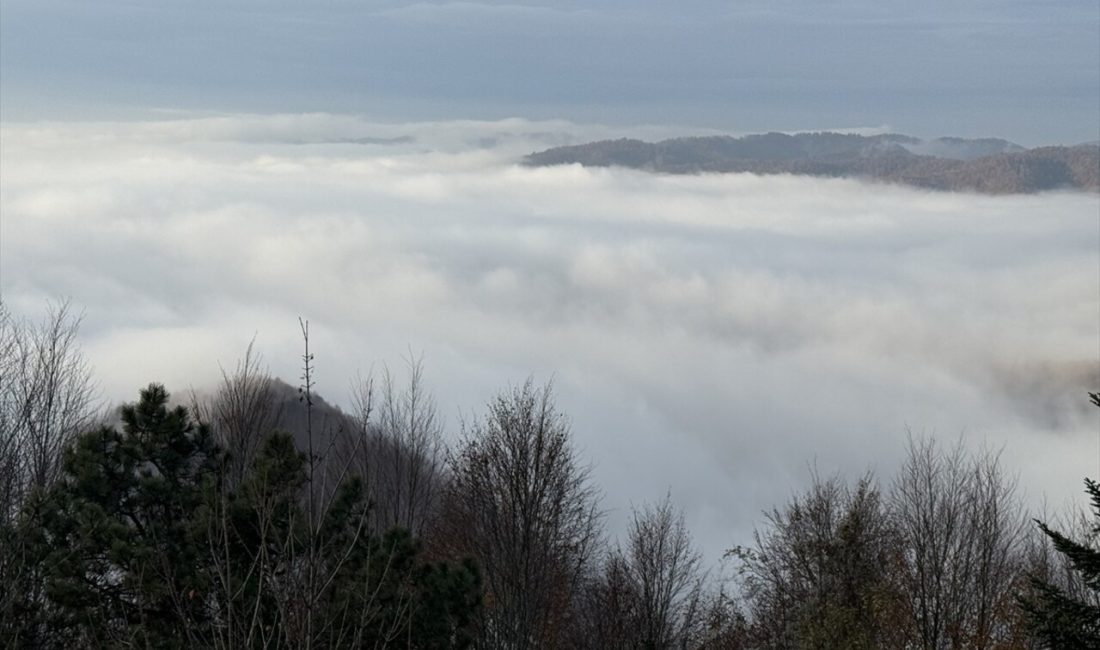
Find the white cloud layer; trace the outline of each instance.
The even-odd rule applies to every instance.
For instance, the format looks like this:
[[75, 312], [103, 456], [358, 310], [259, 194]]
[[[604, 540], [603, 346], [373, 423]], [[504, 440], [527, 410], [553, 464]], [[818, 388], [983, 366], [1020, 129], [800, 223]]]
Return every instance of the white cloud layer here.
[[4, 125], [0, 134], [0, 277], [4, 300], [22, 313], [35, 314], [49, 297], [70, 296], [86, 309], [85, 344], [108, 398], [131, 399], [141, 385], [156, 379], [178, 389], [214, 381], [218, 364], [231, 365], [254, 333], [273, 370], [293, 383], [297, 375], [297, 315], [311, 319], [321, 390], [340, 402], [355, 371], [422, 350], [452, 431], [498, 389], [529, 376], [554, 380], [584, 455], [592, 461], [615, 526], [631, 503], [659, 497], [670, 486], [711, 558], [744, 539], [761, 509], [781, 501], [806, 480], [806, 470], [891, 473], [908, 430], [999, 446], [1033, 499], [1045, 494], [1055, 503], [1078, 493], [1082, 476], [1097, 474], [1097, 409], [1086, 408], [1086, 390], [1100, 388], [1100, 250], [1097, 195], [1062, 193], [1009, 197], [937, 193], [852, 181], [742, 175], [670, 176], [572, 166], [531, 170], [514, 164], [520, 153], [602, 135], [668, 136], [663, 129], [616, 130], [551, 121], [373, 124], [347, 115], [220, 116], [159, 122]]

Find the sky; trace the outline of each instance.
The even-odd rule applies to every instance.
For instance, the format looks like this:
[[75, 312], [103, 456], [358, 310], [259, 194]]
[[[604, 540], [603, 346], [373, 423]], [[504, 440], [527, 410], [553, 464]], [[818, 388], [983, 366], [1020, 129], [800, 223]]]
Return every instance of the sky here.
[[146, 117], [159, 111], [355, 113], [390, 121], [505, 118], [564, 119], [586, 123], [679, 125], [739, 132], [881, 126], [919, 136], [996, 136], [1030, 146], [1100, 140], [1100, 6], [1093, 0], [1001, 0], [906, 2], [899, 0], [689, 0], [454, 2], [231, 0], [181, 2], [125, 0], [1, 0], [0, 5], [0, 107], [6, 120], [113, 118], [122, 115]]
[[451, 437], [498, 391], [531, 378], [552, 384], [605, 501], [610, 531], [621, 530], [631, 506], [673, 494], [710, 563], [749, 537], [763, 510], [782, 503], [808, 482], [810, 473], [875, 474], [887, 485], [911, 434], [1000, 450], [1030, 503], [1065, 504], [1100, 463], [1100, 415], [1084, 394], [1100, 386], [1100, 196], [1069, 192], [1000, 197], [926, 191], [850, 180], [746, 175], [662, 176], [620, 169], [526, 168], [517, 162], [530, 151], [605, 138], [832, 129], [934, 136], [1003, 137], [1026, 146], [1100, 141], [1100, 6], [1094, 1], [649, 1], [468, 2], [0, 0], [0, 298], [18, 314], [35, 318], [50, 300], [69, 299], [83, 312], [82, 341], [105, 401], [130, 400], [151, 380], [178, 392], [212, 385], [254, 339], [274, 374], [296, 383], [300, 316], [311, 320], [320, 392], [343, 405], [354, 377], [420, 354]]

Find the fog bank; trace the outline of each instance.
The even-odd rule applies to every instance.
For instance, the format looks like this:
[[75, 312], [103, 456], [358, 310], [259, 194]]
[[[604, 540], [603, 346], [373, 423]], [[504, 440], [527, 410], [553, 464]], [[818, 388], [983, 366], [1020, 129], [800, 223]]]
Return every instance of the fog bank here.
[[618, 169], [524, 168], [516, 160], [533, 149], [602, 137], [677, 135], [658, 128], [623, 130], [558, 121], [455, 122], [374, 124], [347, 115], [241, 116], [154, 122], [4, 125], [0, 134], [0, 289], [15, 312], [36, 315], [48, 298], [68, 296], [85, 309], [84, 344], [108, 399], [133, 399], [139, 386], [156, 379], [175, 390], [211, 384], [254, 337], [274, 372], [293, 383], [298, 375], [298, 315], [311, 319], [320, 391], [340, 404], [356, 371], [421, 352], [452, 434], [497, 390], [530, 376], [554, 382], [584, 457], [591, 459], [614, 527], [630, 506], [672, 490], [711, 561], [744, 538], [761, 509], [779, 503], [806, 481], [808, 464], [824, 473], [874, 470], [888, 478], [909, 430], [999, 447], [1033, 499], [1045, 493], [1055, 505], [1079, 493], [1083, 475], [1097, 476], [1098, 409], [1087, 407], [1086, 390], [1100, 389], [1100, 199], [1094, 195], [1062, 193], [1006, 197], [937, 193], [855, 181], [748, 175], [660, 176]]

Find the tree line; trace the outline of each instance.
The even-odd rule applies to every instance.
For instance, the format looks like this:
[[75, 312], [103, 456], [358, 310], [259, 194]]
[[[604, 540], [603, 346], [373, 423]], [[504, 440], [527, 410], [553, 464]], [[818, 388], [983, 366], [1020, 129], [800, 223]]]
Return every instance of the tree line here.
[[891, 479], [812, 475], [809, 488], [764, 514], [751, 540], [730, 549], [717, 568], [707, 565], [671, 496], [636, 508], [620, 540], [605, 531], [599, 490], [572, 443], [569, 420], [555, 403], [552, 388], [529, 381], [499, 392], [450, 444], [418, 359], [410, 359], [404, 380], [387, 371], [356, 383], [348, 413], [316, 396], [308, 323], [302, 322], [302, 377], [297, 388], [271, 377], [251, 346], [213, 393], [170, 396], [159, 383], [142, 388], [136, 401], [113, 411], [100, 409], [92, 373], [78, 346], [79, 318], [67, 304], [54, 305], [38, 323], [14, 317], [0, 304], [0, 645], [6, 647], [635, 649], [1100, 648], [1100, 487], [1086, 481], [1091, 509], [1034, 522], [998, 453], [910, 438], [905, 459]]

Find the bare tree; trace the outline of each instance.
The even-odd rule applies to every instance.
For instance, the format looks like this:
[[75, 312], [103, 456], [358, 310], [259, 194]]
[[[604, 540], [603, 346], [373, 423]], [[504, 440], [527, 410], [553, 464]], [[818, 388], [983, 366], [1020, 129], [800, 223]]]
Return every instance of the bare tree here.
[[445, 534], [452, 542], [454, 555], [471, 554], [480, 564], [485, 578], [487, 604], [481, 635], [482, 646], [507, 650], [557, 646], [568, 622], [569, 612], [599, 537], [600, 523], [596, 494], [589, 482], [588, 472], [579, 466], [569, 441], [569, 427], [563, 415], [554, 408], [551, 387], [535, 388], [531, 381], [500, 395], [490, 404], [488, 414], [472, 426], [452, 462], [452, 478], [447, 492]]
[[985, 451], [973, 455], [966, 452], [961, 443], [945, 451], [932, 440], [910, 441], [908, 457], [894, 483], [892, 497], [895, 520], [904, 544], [903, 587], [908, 606], [915, 645], [924, 649], [996, 647], [1012, 639], [1015, 610], [1012, 597], [1021, 572], [1025, 517], [1015, 493], [1015, 481], [1005, 476], [998, 455]]
[[262, 356], [255, 349], [253, 339], [232, 372], [227, 372], [223, 367], [221, 383], [212, 397], [203, 400], [192, 390], [191, 397], [192, 411], [197, 419], [210, 425], [219, 444], [226, 452], [227, 480], [230, 486], [236, 486], [242, 479], [264, 439], [281, 425], [282, 412], [276, 401], [274, 381], [263, 364]]
[[737, 598], [726, 591], [725, 584], [708, 596], [704, 604], [702, 634], [695, 647], [699, 650], [747, 650], [753, 647], [748, 623], [738, 604]]
[[1026, 567], [1023, 554], [1028, 527], [1026, 514], [1017, 496], [1017, 480], [1007, 476], [997, 454], [984, 449], [972, 457], [970, 489], [972, 496], [968, 525], [974, 560], [971, 564], [971, 628], [962, 643], [967, 648], [993, 648], [1017, 641], [1024, 635], [1015, 625], [1017, 610], [1016, 599], [1019, 583]]
[[21, 434], [16, 428], [17, 413], [12, 400], [13, 395], [10, 386], [17, 366], [17, 340], [19, 335], [17, 325], [4, 303], [0, 302], [0, 526], [10, 521], [17, 510], [22, 486], [22, 453]]
[[605, 649], [651, 648], [665, 650], [694, 647], [703, 643], [705, 597], [700, 555], [694, 548], [682, 515], [675, 511], [669, 494], [660, 503], [634, 510], [625, 548], [617, 547], [610, 551], [598, 573], [587, 579], [579, 597], [573, 645], [580, 648]]
[[434, 398], [425, 385], [422, 359], [411, 357], [406, 359], [408, 381], [401, 387], [388, 368], [383, 370], [380, 394], [376, 395], [373, 379], [359, 379], [353, 394], [355, 433], [343, 444], [353, 459], [353, 467], [366, 482], [372, 505], [372, 524], [377, 531], [401, 526], [419, 537], [423, 535], [437, 514], [445, 470], [445, 451], [442, 422], [438, 415]]
[[665, 499], [656, 505], [646, 505], [640, 510], [635, 510], [629, 534], [626, 558], [629, 575], [639, 598], [637, 629], [641, 635], [641, 646], [648, 648], [687, 648], [696, 638], [701, 618], [704, 577], [701, 570], [701, 556], [694, 547], [682, 514], [676, 512], [671, 501], [671, 495], [666, 495]]
[[73, 313], [69, 302], [50, 304], [44, 318], [38, 323], [13, 318], [5, 308], [0, 307], [0, 472], [0, 494], [4, 518], [11, 517], [30, 489], [49, 486], [57, 477], [64, 447], [75, 435], [91, 427], [96, 419], [96, 391], [90, 368], [79, 347], [78, 334], [81, 318]]
[[586, 579], [576, 600], [576, 613], [571, 630], [571, 645], [577, 649], [606, 650], [632, 650], [637, 647], [638, 633], [636, 625], [639, 618], [640, 599], [625, 557], [617, 550], [608, 554], [601, 568]]
[[750, 548], [738, 547], [729, 553], [740, 560], [744, 597], [748, 605], [754, 639], [759, 646], [770, 648], [858, 648], [903, 647], [896, 636], [899, 618], [897, 589], [893, 578], [898, 543], [879, 492], [867, 476], [851, 488], [837, 478], [822, 480], [815, 473], [810, 490], [790, 502], [784, 509], [768, 512], [766, 528], [755, 531], [755, 544]]

